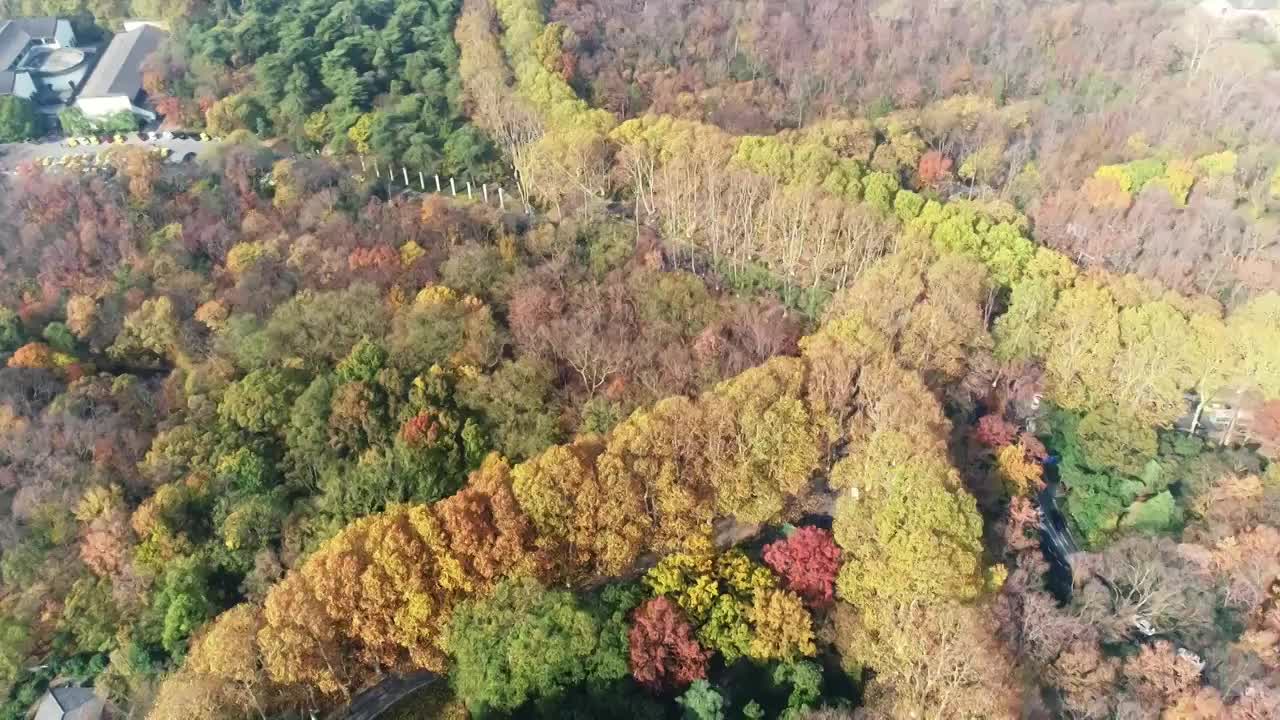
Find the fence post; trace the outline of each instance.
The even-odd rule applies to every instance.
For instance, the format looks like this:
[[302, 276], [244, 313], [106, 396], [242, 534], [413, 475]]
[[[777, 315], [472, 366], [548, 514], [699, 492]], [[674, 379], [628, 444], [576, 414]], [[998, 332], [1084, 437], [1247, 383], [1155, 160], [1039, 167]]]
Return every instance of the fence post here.
[[469, 200], [472, 199], [472, 185], [470, 181], [468, 181], [467, 184], [467, 196]]
[[499, 186], [497, 191], [501, 210], [505, 211], [505, 201], [503, 191], [503, 187]]
[[457, 193], [456, 186], [454, 178], [449, 178], [452, 196], [456, 197]]
[[487, 183], [484, 183], [482, 186], [483, 199], [485, 204], [487, 205], [488, 201]]
[[420, 189], [425, 192], [425, 177], [423, 172], [419, 170]]
[[359, 157], [361, 165], [362, 172], [366, 172], [367, 170], [365, 162], [363, 155], [360, 155]]
[[435, 189], [437, 193], [441, 192], [441, 185], [439, 176], [436, 173], [434, 176], [435, 185]]
[[374, 163], [375, 173], [376, 177], [380, 178], [381, 177], [380, 170], [380, 166], [378, 166], [376, 162]]
[[404, 182], [407, 189], [409, 186], [409, 178], [407, 173], [407, 169], [402, 165], [402, 174]]

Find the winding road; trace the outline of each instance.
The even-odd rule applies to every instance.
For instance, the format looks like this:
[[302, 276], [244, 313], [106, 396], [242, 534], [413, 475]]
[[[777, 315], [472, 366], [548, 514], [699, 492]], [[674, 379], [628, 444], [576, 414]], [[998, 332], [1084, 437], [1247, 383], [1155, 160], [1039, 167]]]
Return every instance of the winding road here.
[[332, 712], [325, 720], [373, 720], [413, 693], [441, 679], [437, 674], [423, 670], [403, 675], [392, 675], [376, 685], [355, 696], [349, 704]]

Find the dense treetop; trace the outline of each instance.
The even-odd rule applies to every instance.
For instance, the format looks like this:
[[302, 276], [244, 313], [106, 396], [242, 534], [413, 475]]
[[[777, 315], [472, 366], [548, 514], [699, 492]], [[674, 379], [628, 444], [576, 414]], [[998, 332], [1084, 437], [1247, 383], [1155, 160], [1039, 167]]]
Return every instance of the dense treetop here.
[[[122, 715], [153, 718], [305, 717], [330, 710], [392, 674], [429, 669], [443, 679], [396, 710], [402, 717], [973, 718], [1265, 718], [1279, 713], [1280, 299], [1274, 239], [1280, 198], [1275, 39], [1255, 26], [1209, 24], [1184, 5], [1130, 0], [1081, 4], [586, 2], [361, 0], [324, 5], [254, 1], [156, 6], [4, 6], [0, 11], [65, 13], [107, 29], [131, 13], [171, 18], [174, 38], [148, 65], [146, 88], [168, 123], [228, 136], [207, 159], [175, 167], [129, 148], [107, 154], [96, 174], [27, 167], [0, 178], [0, 675], [4, 717], [22, 717], [50, 684], [89, 682]], [[356, 171], [355, 155], [514, 186], [508, 213], [481, 202], [396, 192]], [[0, 129], [25, 123], [24, 107], [3, 106]]]

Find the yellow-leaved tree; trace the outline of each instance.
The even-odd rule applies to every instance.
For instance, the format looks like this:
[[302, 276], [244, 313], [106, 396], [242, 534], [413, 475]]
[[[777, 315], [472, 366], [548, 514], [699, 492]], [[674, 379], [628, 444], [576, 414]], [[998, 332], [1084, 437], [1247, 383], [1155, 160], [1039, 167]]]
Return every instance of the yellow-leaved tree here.
[[891, 429], [875, 432], [863, 447], [832, 469], [832, 485], [844, 491], [836, 507], [834, 532], [848, 559], [837, 581], [838, 597], [856, 606], [865, 617], [887, 619], [888, 609], [899, 603], [915, 600], [925, 603], [976, 597], [982, 588], [981, 541], [982, 523], [973, 498], [961, 487], [958, 475], [948, 464], [945, 455], [921, 447], [909, 436]]

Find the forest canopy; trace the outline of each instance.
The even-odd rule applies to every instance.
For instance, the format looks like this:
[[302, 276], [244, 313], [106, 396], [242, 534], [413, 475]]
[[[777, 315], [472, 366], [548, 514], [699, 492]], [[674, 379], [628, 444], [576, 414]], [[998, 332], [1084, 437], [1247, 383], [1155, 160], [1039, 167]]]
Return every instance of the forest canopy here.
[[[94, 167], [19, 165], [0, 179], [0, 718], [24, 718], [50, 687], [89, 685], [115, 717], [180, 718], [318, 717], [398, 678], [430, 678], [386, 717], [905, 718], [1268, 718], [1280, 715], [1280, 324], [1279, 38], [1253, 15], [1206, 16], [1200, 6], [1132, 0], [1080, 3], [589, 2], [361, 0], [328, 4], [254, 1], [155, 6], [0, 6], [5, 13], [60, 13], [105, 33], [131, 14], [169, 18], [171, 40], [146, 62], [146, 93], [169, 127], [206, 130], [222, 138], [191, 164], [124, 147]], [[508, 200], [441, 192], [362, 171], [369, 160], [508, 187]]]

